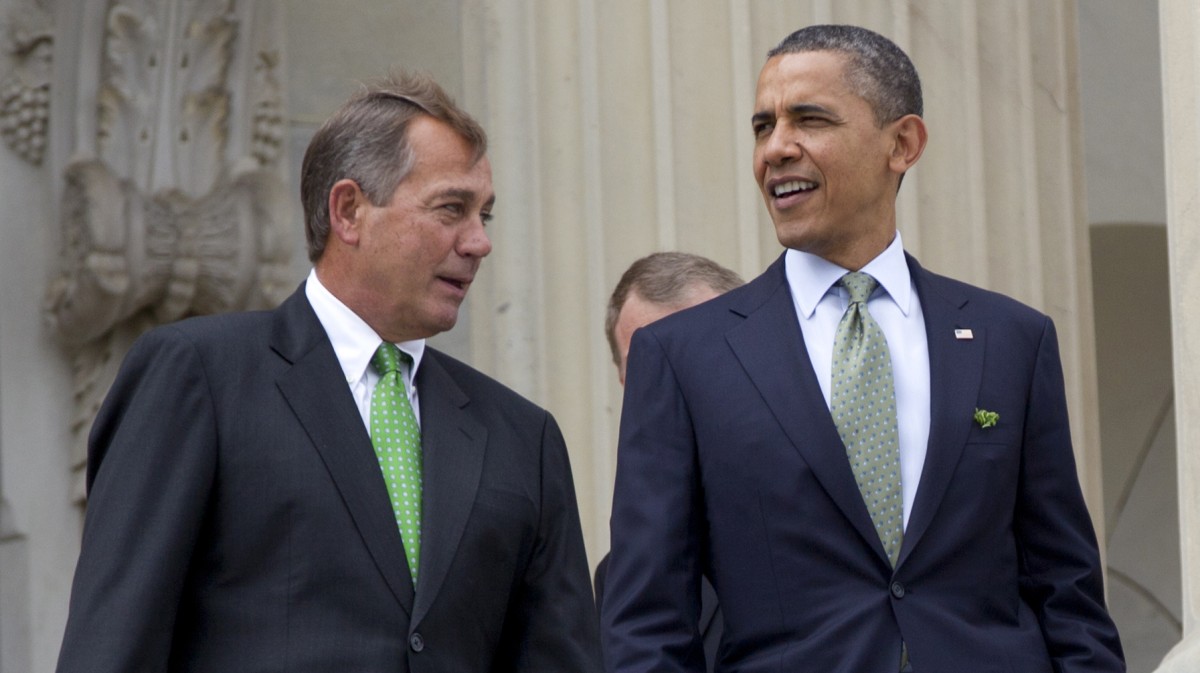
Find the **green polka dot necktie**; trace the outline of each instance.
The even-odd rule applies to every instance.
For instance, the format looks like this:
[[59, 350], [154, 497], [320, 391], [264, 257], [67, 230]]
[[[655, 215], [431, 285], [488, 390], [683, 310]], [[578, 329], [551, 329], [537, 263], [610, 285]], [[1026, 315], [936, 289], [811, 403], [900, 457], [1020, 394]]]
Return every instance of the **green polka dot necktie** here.
[[877, 281], [869, 275], [854, 271], [843, 276], [838, 283], [849, 291], [850, 302], [837, 327], [834, 346], [832, 373], [831, 413], [846, 449], [852, 470], [877, 532], [893, 567], [897, 561], [903, 535], [903, 503], [901, 487], [896, 408], [891, 360], [885, 336], [866, 308], [867, 299], [877, 286]]
[[414, 585], [417, 579], [420, 548], [422, 493], [422, 462], [420, 430], [400, 372], [400, 362], [411, 363], [411, 357], [390, 343], [384, 342], [377, 350], [371, 363], [381, 375], [371, 397], [370, 434], [390, 498], [395, 519], [400, 531]]

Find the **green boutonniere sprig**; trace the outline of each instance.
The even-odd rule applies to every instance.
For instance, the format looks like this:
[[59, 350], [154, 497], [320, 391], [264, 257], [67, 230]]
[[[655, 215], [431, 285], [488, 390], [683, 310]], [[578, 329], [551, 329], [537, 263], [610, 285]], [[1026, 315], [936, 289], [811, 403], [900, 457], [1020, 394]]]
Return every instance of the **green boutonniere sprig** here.
[[990, 428], [996, 425], [999, 419], [999, 414], [995, 412], [989, 411], [983, 409], [975, 408], [973, 419], [984, 429]]

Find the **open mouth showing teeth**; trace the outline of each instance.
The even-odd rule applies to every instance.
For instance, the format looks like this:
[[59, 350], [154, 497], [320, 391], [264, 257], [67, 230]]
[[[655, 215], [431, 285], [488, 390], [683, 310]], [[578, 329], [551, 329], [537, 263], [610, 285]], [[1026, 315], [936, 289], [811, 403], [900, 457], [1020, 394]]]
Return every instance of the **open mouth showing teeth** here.
[[811, 190], [816, 188], [816, 182], [794, 180], [776, 185], [773, 189], [773, 193], [776, 198], [787, 196], [797, 193]]

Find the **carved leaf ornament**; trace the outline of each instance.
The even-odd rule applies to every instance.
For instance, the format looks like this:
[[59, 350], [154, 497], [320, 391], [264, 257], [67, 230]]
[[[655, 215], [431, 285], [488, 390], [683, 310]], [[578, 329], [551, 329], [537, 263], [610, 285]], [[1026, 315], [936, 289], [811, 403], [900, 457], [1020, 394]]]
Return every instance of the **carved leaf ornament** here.
[[[95, 74], [78, 78], [74, 143], [62, 172], [64, 187], [60, 207], [63, 270], [48, 289], [45, 312], [51, 328], [70, 349], [74, 368], [76, 411], [73, 417], [77, 469], [83, 468], [83, 438], [125, 352], [137, 335], [156, 324], [194, 315], [274, 306], [299, 282], [290, 263], [292, 244], [299, 232], [293, 221], [281, 161], [285, 122], [278, 73], [281, 63], [282, 26], [279, 0], [99, 0], [104, 22], [84, 22], [78, 44], [94, 45], [89, 53], [80, 53], [79, 67]], [[44, 99], [0, 84], [0, 133], [19, 128]], [[8, 123], [4, 106], [11, 106], [18, 121]]]

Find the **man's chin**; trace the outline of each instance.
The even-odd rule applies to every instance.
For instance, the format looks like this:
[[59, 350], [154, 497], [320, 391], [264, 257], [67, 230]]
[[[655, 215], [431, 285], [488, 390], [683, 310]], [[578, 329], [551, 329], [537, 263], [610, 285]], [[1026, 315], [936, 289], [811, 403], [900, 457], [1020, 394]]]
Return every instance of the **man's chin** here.
[[457, 323], [459, 315], [458, 307], [455, 307], [455, 309], [436, 316], [433, 322], [433, 326], [437, 334], [451, 330]]
[[819, 247], [816, 242], [808, 226], [800, 223], [786, 223], [782, 225], [776, 225], [777, 240], [786, 248], [798, 250], [804, 252], [815, 252], [814, 248]]
[[[379, 334], [387, 340], [397, 342], [421, 339], [427, 339], [451, 330], [457, 324], [458, 310], [448, 311], [444, 310], [417, 315], [413, 315], [396, 334], [391, 335]], [[393, 338], [402, 333], [403, 338]]]

